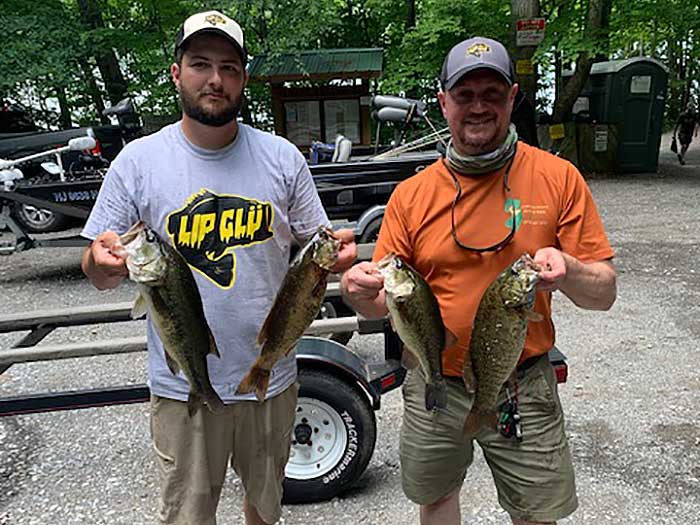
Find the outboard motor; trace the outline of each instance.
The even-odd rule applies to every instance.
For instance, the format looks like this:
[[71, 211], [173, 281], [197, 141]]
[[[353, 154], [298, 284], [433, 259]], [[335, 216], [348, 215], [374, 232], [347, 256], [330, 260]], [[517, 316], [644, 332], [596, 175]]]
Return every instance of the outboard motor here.
[[332, 158], [332, 162], [347, 162], [350, 157], [352, 148], [352, 144], [351, 140], [341, 134], [337, 134], [335, 142], [335, 147], [334, 152]]
[[396, 130], [393, 144], [395, 148], [402, 143], [411, 123], [426, 118], [426, 105], [423, 101], [393, 96], [377, 95], [372, 97], [371, 104], [374, 109], [372, 116], [379, 121], [377, 129], [377, 138], [375, 146], [375, 154], [378, 147], [379, 134], [382, 122], [390, 122], [401, 124], [401, 127]]
[[400, 110], [404, 110], [408, 114], [412, 107], [413, 108], [414, 116], [413, 118], [420, 119], [424, 118], [426, 109], [426, 104], [419, 100], [405, 98], [393, 96], [377, 95], [373, 97], [372, 96], [371, 105], [378, 110], [385, 108], [392, 108]]

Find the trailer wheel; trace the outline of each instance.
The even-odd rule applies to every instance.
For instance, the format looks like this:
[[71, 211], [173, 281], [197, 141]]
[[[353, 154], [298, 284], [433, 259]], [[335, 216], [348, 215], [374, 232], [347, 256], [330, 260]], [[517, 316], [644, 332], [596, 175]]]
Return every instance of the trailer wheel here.
[[13, 207], [13, 214], [16, 219], [28, 232], [35, 233], [43, 233], [59, 231], [65, 228], [69, 222], [69, 217], [60, 213], [45, 209], [35, 207], [27, 204], [15, 203]]
[[373, 243], [377, 241], [382, 222], [383, 216], [379, 216], [371, 221], [369, 223], [361, 234], [359, 238], [359, 243]]
[[[337, 310], [331, 301], [324, 301], [321, 306], [317, 319], [326, 319], [337, 318], [338, 316]], [[343, 345], [347, 345], [353, 335], [353, 332], [336, 332], [321, 334], [319, 336], [333, 340]]]
[[300, 388], [289, 460], [285, 472], [283, 502], [288, 503], [308, 503], [330, 499], [342, 492], [360, 477], [370, 460], [374, 449], [376, 437], [376, 423], [373, 410], [359, 392], [342, 380], [330, 374], [316, 370], [301, 370], [299, 374]]

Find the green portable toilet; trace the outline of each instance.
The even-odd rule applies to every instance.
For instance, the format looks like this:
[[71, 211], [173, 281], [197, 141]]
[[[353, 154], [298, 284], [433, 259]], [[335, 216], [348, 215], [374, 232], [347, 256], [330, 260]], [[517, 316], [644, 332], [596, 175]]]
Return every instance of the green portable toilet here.
[[635, 57], [630, 59], [601, 62], [593, 64], [588, 80], [574, 108], [574, 112], [587, 112], [591, 119], [602, 124], [611, 124], [617, 126], [616, 172], [622, 173], [639, 172], [657, 172], [665, 100], [667, 89], [668, 68], [662, 63], [652, 58], [644, 57]]

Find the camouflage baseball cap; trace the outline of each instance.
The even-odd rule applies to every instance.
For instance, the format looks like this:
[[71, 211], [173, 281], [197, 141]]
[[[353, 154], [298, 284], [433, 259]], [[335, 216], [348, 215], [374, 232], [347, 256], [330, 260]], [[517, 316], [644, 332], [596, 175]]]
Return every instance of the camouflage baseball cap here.
[[511, 59], [505, 47], [498, 41], [482, 37], [475, 37], [460, 42], [451, 49], [444, 61], [440, 77], [441, 84], [444, 90], [449, 90], [466, 74], [477, 69], [484, 68], [493, 70], [501, 74], [509, 85], [514, 84], [514, 73]]

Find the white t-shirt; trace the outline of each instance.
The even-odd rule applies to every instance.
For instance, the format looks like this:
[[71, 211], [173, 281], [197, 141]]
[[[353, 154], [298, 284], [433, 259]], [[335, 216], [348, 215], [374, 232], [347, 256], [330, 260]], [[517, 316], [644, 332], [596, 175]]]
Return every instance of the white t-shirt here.
[[[255, 399], [254, 394], [236, 395], [237, 386], [261, 351], [255, 340], [287, 271], [291, 242], [309, 238], [319, 226], [329, 224], [305, 160], [297, 148], [286, 140], [241, 124], [235, 142], [220, 150], [212, 151], [193, 146], [184, 135], [178, 122], [154, 134], [129, 143], [112, 163], [82, 234], [91, 240], [107, 229], [121, 234], [140, 219], [169, 241], [185, 258], [192, 269], [200, 291], [207, 319], [222, 357], [208, 356], [208, 367], [212, 385], [224, 402]], [[149, 385], [154, 395], [187, 401], [189, 386], [181, 372], [175, 377], [166, 365], [162, 344], [150, 319], [148, 323]], [[296, 378], [295, 356], [291, 353], [274, 367], [267, 396], [272, 397], [286, 389]]]

